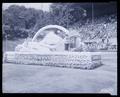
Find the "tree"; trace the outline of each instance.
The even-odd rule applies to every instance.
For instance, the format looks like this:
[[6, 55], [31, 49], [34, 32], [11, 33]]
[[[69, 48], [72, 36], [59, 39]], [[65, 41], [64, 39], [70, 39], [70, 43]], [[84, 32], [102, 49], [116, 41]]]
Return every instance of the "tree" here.
[[23, 7], [25, 6], [19, 6], [13, 5], [8, 8], [9, 9], [3, 10], [3, 15], [2, 13], [3, 18], [3, 22], [2, 20], [3, 25], [8, 26], [9, 26], [9, 30], [4, 27], [4, 33], [7, 33], [3, 35], [9, 34], [9, 35], [11, 38], [12, 39], [16, 38], [14, 37], [19, 38], [24, 37], [24, 34], [26, 38], [28, 36], [26, 35], [33, 32], [31, 31], [30, 30], [28, 34], [27, 28], [29, 30], [33, 29], [37, 21], [39, 13], [38, 11], [32, 8], [28, 8], [30, 9]]
[[55, 19], [53, 19], [55, 24], [61, 25], [66, 27], [70, 25], [72, 25], [76, 22], [82, 19], [86, 16], [85, 12], [86, 12], [83, 8], [78, 5], [80, 4], [74, 3], [53, 3], [51, 6], [51, 12], [54, 18]]
[[51, 13], [42, 11], [43, 10], [39, 10], [39, 14], [35, 25], [33, 29], [34, 32], [38, 31], [39, 29], [45, 26], [50, 24], [54, 24], [52, 20]]

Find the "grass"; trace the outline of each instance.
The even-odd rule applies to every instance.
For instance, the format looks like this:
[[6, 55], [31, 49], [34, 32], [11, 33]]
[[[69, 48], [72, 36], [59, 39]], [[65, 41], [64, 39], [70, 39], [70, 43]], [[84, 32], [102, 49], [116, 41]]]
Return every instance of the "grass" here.
[[8, 51], [14, 51], [16, 46], [19, 44], [22, 44], [24, 41], [24, 39], [20, 39], [18, 40], [3, 40], [3, 45], [2, 43], [3, 47], [3, 52]]

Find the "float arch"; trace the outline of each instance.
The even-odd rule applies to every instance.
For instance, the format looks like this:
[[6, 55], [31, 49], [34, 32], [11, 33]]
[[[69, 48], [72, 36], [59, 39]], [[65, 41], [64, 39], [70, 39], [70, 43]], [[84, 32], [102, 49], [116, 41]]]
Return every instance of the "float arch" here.
[[65, 28], [61, 26], [57, 25], [50, 25], [46, 26], [42, 28], [39, 30], [38, 31], [33, 38], [32, 41], [35, 41], [36, 39], [42, 31], [43, 31], [50, 28], [56, 28], [63, 31], [64, 33], [65, 31], [65, 34], [69, 35], [69, 31]]

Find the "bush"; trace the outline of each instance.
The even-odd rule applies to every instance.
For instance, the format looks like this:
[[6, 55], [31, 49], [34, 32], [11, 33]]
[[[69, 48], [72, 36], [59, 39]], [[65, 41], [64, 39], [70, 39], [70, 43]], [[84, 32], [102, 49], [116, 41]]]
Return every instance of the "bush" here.
[[29, 31], [25, 29], [22, 29], [18, 27], [16, 27], [13, 29], [9, 27], [9, 28], [4, 27], [3, 36], [2, 34], [4, 40], [5, 39], [12, 40], [16, 39], [27, 38], [28, 36]]

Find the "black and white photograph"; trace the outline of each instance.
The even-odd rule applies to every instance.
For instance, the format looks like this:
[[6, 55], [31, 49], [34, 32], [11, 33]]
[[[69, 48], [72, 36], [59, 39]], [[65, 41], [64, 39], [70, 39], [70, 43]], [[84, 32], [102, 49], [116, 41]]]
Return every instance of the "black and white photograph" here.
[[2, 3], [2, 57], [2, 92], [5, 93], [70, 93], [93, 93], [104, 94], [117, 95], [117, 1], [110, 1], [108, 2], [81, 2], [77, 3], [73, 2], [63, 2], [25, 3]]

